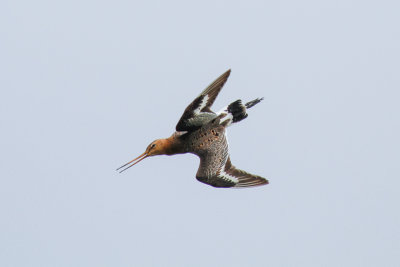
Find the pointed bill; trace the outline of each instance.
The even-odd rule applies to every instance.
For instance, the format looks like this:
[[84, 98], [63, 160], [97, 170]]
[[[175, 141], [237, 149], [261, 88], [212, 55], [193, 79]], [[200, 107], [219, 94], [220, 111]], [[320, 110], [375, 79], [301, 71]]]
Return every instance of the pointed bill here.
[[[121, 173], [126, 170], [138, 163], [147, 157], [148, 157], [148, 156], [147, 152], [145, 152], [136, 158], [123, 165], [117, 169], [116, 169], [117, 171], [121, 169], [123, 170], [119, 171]], [[124, 168], [126, 165], [127, 167], [125, 168]], [[131, 164], [130, 166], [129, 164]], [[128, 165], [129, 165], [129, 166], [127, 166]]]

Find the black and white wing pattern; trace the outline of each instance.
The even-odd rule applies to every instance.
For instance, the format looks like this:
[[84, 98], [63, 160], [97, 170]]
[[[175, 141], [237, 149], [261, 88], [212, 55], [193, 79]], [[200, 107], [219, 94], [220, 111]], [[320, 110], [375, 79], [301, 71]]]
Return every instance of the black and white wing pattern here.
[[248, 173], [248, 172], [238, 169], [232, 165], [229, 156], [228, 159], [224, 166], [223, 166], [215, 173], [211, 175], [198, 175], [201, 173], [200, 168], [196, 177], [199, 182], [205, 183], [214, 187], [228, 188], [232, 187], [237, 188], [241, 188], [257, 186], [268, 184], [268, 180], [260, 176]]
[[176, 131], [193, 131], [197, 129], [208, 122], [213, 119], [217, 116], [210, 108], [214, 102], [217, 96], [230, 75], [231, 70], [229, 69], [208, 86], [185, 110], [176, 127]]
[[235, 187], [240, 188], [256, 186], [264, 185], [269, 183], [268, 180], [260, 176], [248, 173], [248, 172], [238, 169], [234, 166], [232, 164], [230, 159], [229, 157], [223, 169], [218, 173], [218, 177], [225, 179], [229, 178], [235, 181], [236, 182], [234, 186]]
[[222, 137], [204, 152], [199, 154], [200, 160], [200, 165], [195, 178], [199, 181], [215, 187], [227, 188], [231, 187], [240, 188], [258, 186], [268, 184], [268, 180], [260, 176], [248, 173], [248, 172], [238, 169], [232, 165], [228, 151], [228, 144], [224, 132], [222, 132]]

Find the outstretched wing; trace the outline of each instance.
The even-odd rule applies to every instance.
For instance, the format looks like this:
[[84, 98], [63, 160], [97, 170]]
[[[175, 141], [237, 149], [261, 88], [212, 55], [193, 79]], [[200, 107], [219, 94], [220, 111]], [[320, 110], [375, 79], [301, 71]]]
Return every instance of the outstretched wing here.
[[203, 125], [216, 117], [216, 113], [212, 112], [210, 108], [214, 102], [217, 96], [221, 90], [228, 78], [231, 70], [229, 69], [212, 83], [186, 108], [177, 125], [176, 126], [176, 131], [192, 131], [197, 129]]
[[199, 172], [196, 176], [197, 180], [204, 183], [208, 184], [214, 187], [218, 187], [229, 188], [231, 187], [240, 188], [250, 187], [264, 185], [269, 183], [268, 180], [260, 176], [248, 173], [248, 172], [235, 168], [231, 163], [229, 156], [226, 164], [215, 173], [210, 175], [199, 176]]
[[227, 188], [231, 187], [235, 187], [239, 188], [256, 186], [268, 184], [268, 180], [260, 176], [248, 173], [233, 166], [230, 159], [228, 151], [228, 145], [224, 130], [222, 130], [217, 137], [208, 148], [208, 149], [199, 153], [200, 161], [200, 165], [195, 178], [199, 181], [210, 185], [214, 187], [223, 187]]
[[237, 182], [234, 186], [239, 188], [256, 186], [267, 184], [269, 183], [268, 180], [260, 176], [248, 173], [248, 172], [238, 169], [237, 170], [235, 166], [233, 166], [230, 160], [230, 158], [229, 157], [224, 167], [224, 171], [219, 172], [219, 176], [226, 178], [229, 177]]

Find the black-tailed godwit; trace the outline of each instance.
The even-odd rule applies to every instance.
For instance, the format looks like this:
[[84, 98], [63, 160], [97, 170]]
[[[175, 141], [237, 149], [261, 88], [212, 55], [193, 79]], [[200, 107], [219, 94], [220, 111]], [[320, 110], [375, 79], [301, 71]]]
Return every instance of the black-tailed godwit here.
[[258, 98], [243, 105], [241, 100], [237, 100], [218, 112], [211, 111], [211, 106], [227, 80], [230, 74], [230, 70], [228, 70], [207, 87], [185, 110], [176, 127], [176, 131], [169, 138], [163, 139], [158, 139], [149, 144], [145, 152], [138, 157], [118, 168], [122, 172], [136, 164], [147, 157], [159, 155], [170, 155], [186, 153], [192, 153], [200, 157], [200, 165], [196, 175], [197, 180], [214, 187], [248, 187], [268, 184], [268, 180], [262, 177], [248, 173], [242, 170], [236, 168], [232, 165], [228, 151], [228, 144], [226, 136], [226, 128], [232, 124], [241, 121], [247, 117], [246, 109], [248, 109], [260, 102], [263, 98]]

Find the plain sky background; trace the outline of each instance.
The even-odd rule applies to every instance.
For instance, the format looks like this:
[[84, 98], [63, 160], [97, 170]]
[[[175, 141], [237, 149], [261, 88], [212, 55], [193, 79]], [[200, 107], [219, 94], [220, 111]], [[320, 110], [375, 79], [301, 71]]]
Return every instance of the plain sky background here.
[[[310, 1], [96, 1], [3, 1], [0, 9], [0, 266], [236, 266], [400, 266], [400, 119], [400, 5], [398, 1]], [[239, 98], [247, 101], [262, 96], [266, 99], [251, 110], [247, 119], [228, 129], [232, 162], [239, 168], [269, 178], [270, 185], [243, 190], [216, 189], [198, 182], [194, 177], [200, 161], [194, 155], [164, 156], [147, 159], [122, 174], [115, 173], [116, 168], [142, 153], [151, 140], [169, 136], [186, 106], [211, 82], [230, 67], [232, 74], [213, 107], [217, 110]]]

